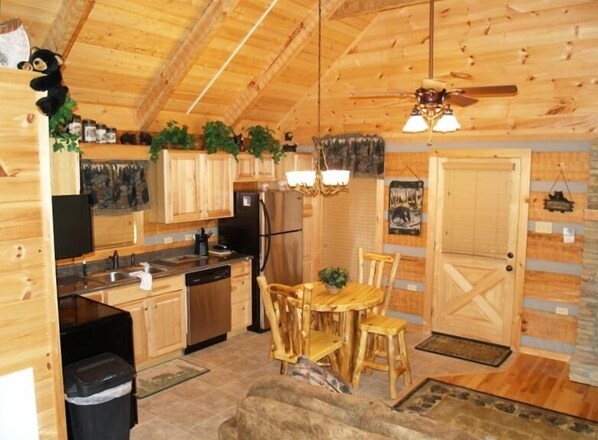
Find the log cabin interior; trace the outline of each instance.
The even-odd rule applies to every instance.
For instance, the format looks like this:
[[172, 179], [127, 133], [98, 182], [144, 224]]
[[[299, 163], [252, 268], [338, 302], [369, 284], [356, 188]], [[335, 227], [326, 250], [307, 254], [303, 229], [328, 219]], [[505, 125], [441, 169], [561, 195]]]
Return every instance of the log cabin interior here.
[[[79, 143], [84, 155], [53, 151], [44, 116], [35, 108], [36, 94], [28, 85], [35, 74], [4, 65], [1, 70], [0, 187], [0, 324], [1, 328], [0, 398], [16, 373], [26, 372], [15, 380], [32, 394], [35, 439], [66, 438], [57, 284], [62, 271], [79, 270], [83, 262], [97, 268], [117, 251], [123, 257], [175, 253], [193, 246], [194, 235], [201, 227], [212, 233], [211, 242], [218, 242], [218, 219], [233, 215], [233, 192], [275, 188], [289, 170], [312, 168], [313, 136], [341, 139], [375, 136], [383, 139], [383, 171], [370, 179], [352, 175], [348, 191], [334, 196], [303, 197], [303, 281], [315, 280], [320, 267], [341, 265], [356, 273], [357, 247], [402, 255], [387, 314], [407, 321], [412, 334], [438, 332], [485, 340], [509, 347], [527, 363], [514, 377], [533, 382], [526, 368], [559, 370], [560, 380], [539, 382], [541, 387], [573, 387], [583, 410], [574, 403], [555, 408], [598, 421], [598, 289], [596, 284], [598, 225], [598, 153], [596, 105], [598, 98], [598, 3], [591, 0], [322, 0], [319, 20], [317, 0], [287, 0], [48, 0], [44, 2], [1, 0], [0, 23], [19, 18], [28, 46], [48, 49], [63, 56], [62, 76], [79, 116], [116, 129], [117, 144]], [[51, 195], [79, 193], [82, 161], [146, 162], [150, 189], [149, 208], [122, 216], [94, 215], [95, 251], [71, 258], [54, 259]], [[173, 119], [199, 136], [207, 121], [222, 121], [247, 138], [249, 127], [259, 124], [273, 129], [281, 144], [287, 131], [298, 148], [277, 163], [218, 155], [221, 160], [194, 159], [203, 176], [184, 176], [190, 162], [172, 150], [150, 164], [148, 145], [123, 145], [119, 140], [124, 133], [157, 135]], [[403, 132], [403, 128], [416, 103], [416, 89], [432, 85], [449, 90], [448, 101], [461, 129], [453, 132]], [[391, 190], [397, 182], [422, 182], [423, 205], [418, 233], [396, 233]], [[489, 234], [486, 224], [507, 247], [492, 266], [475, 266], [497, 250], [477, 250], [475, 234]], [[196, 216], [172, 212], [195, 196], [211, 206]], [[545, 198], [556, 190], [572, 203], [571, 210], [546, 210]], [[468, 293], [467, 267], [476, 281], [500, 266], [501, 280], [486, 278], [482, 290]], [[476, 205], [471, 211], [448, 200], [452, 191], [466, 192]], [[142, 360], [152, 365], [173, 353], [157, 350]], [[466, 301], [481, 314], [457, 319]], [[491, 387], [490, 375], [477, 376], [468, 383]], [[181, 164], [166, 183], [167, 159]], [[116, 307], [107, 288], [94, 297]], [[170, 323], [185, 333], [185, 315]], [[182, 285], [168, 286], [185, 303]], [[478, 91], [476, 87], [517, 86], [513, 88]], [[493, 174], [508, 169], [512, 174], [504, 179]], [[14, 35], [0, 27], [0, 38]], [[457, 305], [448, 300], [462, 293]], [[174, 192], [181, 199], [167, 201]]]

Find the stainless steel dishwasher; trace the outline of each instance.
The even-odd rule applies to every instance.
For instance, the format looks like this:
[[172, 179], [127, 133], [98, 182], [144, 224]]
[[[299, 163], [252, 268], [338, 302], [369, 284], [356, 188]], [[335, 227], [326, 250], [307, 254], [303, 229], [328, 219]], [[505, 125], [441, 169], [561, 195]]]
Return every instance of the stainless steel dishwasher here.
[[215, 268], [186, 274], [187, 298], [187, 347], [184, 353], [189, 353], [227, 339], [227, 334], [231, 329], [231, 301], [230, 278], [231, 272], [229, 266]]

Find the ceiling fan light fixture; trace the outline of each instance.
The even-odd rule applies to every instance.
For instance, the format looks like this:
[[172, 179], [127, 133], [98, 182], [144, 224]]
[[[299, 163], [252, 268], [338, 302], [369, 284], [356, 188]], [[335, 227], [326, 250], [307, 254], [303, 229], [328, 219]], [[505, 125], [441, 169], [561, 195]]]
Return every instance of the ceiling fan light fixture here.
[[448, 105], [443, 111], [442, 116], [433, 127], [433, 131], [445, 133], [448, 132], [453, 132], [459, 130], [461, 127], [458, 121], [454, 115], [452, 109]]
[[417, 107], [414, 107], [410, 116], [402, 130], [403, 132], [414, 133], [423, 132], [427, 130], [429, 126]]

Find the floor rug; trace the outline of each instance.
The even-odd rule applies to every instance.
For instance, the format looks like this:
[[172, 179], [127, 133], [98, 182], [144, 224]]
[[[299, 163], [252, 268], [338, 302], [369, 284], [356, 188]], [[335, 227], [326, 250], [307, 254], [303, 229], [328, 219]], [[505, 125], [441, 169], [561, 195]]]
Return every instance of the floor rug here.
[[394, 406], [395, 410], [417, 413], [462, 429], [481, 438], [491, 440], [532, 440], [541, 439], [578, 440], [598, 438], [598, 423], [531, 405], [431, 379], [428, 379]]
[[438, 333], [434, 333], [431, 337], [420, 343], [415, 348], [421, 350], [474, 362], [494, 367], [498, 367], [510, 356], [511, 352], [510, 348], [493, 344]]
[[178, 384], [208, 372], [208, 369], [191, 363], [182, 359], [175, 359], [139, 372], [137, 375], [137, 398], [142, 399]]

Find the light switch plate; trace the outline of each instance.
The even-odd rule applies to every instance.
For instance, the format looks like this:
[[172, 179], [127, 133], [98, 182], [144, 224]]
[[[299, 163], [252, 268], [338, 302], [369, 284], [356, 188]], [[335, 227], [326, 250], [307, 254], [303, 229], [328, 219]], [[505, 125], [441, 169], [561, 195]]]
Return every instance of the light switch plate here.
[[535, 232], [538, 233], [545, 233], [549, 234], [552, 233], [552, 223], [550, 222], [546, 222], [536, 221], [535, 224]]

